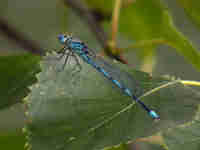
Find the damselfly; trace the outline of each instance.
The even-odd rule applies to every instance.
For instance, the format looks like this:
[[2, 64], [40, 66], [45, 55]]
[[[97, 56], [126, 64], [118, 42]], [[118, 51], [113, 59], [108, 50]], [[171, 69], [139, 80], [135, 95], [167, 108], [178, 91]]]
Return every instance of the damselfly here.
[[74, 57], [75, 60], [81, 71], [81, 65], [80, 65], [78, 57], [79, 57], [85, 62], [89, 64], [99, 72], [106, 78], [112, 82], [112, 83], [123, 91], [123, 93], [130, 97], [143, 107], [143, 108], [153, 119], [158, 120], [160, 119], [159, 115], [154, 111], [149, 108], [126, 86], [121, 82], [115, 78], [113, 76], [110, 72], [105, 70], [104, 67], [103, 67], [96, 62], [95, 59], [97, 57], [95, 52], [88, 48], [86, 44], [78, 39], [74, 38], [70, 35], [60, 34], [58, 37], [59, 42], [65, 46], [57, 52], [62, 55], [61, 56], [61, 57], [65, 57], [65, 62], [64, 60], [63, 69], [66, 64], [70, 56]]

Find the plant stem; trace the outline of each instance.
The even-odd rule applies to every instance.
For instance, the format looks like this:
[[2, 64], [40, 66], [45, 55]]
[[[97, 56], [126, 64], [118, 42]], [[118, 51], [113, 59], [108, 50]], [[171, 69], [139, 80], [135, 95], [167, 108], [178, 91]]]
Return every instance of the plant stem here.
[[116, 47], [116, 40], [118, 29], [119, 16], [120, 12], [121, 4], [121, 0], [116, 0], [115, 5], [113, 10], [112, 21], [112, 31], [110, 44], [112, 44], [109, 46], [113, 47]]

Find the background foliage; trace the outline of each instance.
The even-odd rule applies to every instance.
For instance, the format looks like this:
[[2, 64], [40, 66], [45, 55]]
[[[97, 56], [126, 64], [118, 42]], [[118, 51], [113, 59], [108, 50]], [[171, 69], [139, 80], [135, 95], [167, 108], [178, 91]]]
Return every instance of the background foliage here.
[[[28, 1], [24, 0], [20, 1], [2, 0], [0, 3], [1, 10], [0, 17], [0, 68], [1, 72], [0, 85], [0, 147], [6, 149], [23, 149], [26, 142], [26, 147], [39, 146], [36, 144], [38, 139], [44, 142], [44, 145], [38, 147], [44, 149], [49, 143], [44, 139], [51, 136], [53, 141], [60, 141], [54, 145], [62, 145], [62, 138], [67, 138], [63, 131], [76, 130], [80, 127], [75, 125], [81, 120], [84, 128], [83, 132], [88, 130], [87, 125], [92, 122], [98, 113], [108, 109], [112, 110], [107, 117], [117, 111], [117, 109], [125, 106], [129, 104], [129, 99], [125, 98], [111, 87], [96, 74], [91, 74], [91, 78], [98, 78], [92, 82], [88, 78], [85, 82], [86, 75], [83, 73], [80, 79], [77, 80], [88, 86], [87, 91], [92, 90], [88, 87], [93, 87], [95, 82], [98, 90], [102, 85], [101, 91], [93, 91], [97, 93], [92, 99], [88, 99], [89, 93], [86, 97], [85, 103], [79, 107], [72, 105], [77, 111], [82, 113], [83, 117], [88, 117], [88, 122], [84, 122], [78, 114], [70, 115], [64, 113], [66, 108], [70, 106], [68, 103], [53, 103], [67, 97], [57, 97], [44, 99], [46, 103], [37, 102], [40, 92], [38, 87], [31, 89], [27, 88], [38, 80], [40, 81], [35, 85], [50, 87], [44, 92], [48, 93], [51, 86], [46, 83], [40, 82], [42, 78], [59, 80], [45, 74], [44, 72], [48, 66], [43, 65], [42, 72], [37, 77], [35, 76], [40, 70], [40, 57], [36, 56], [33, 51], [38, 51], [38, 55], [43, 55], [39, 50], [45, 51], [46, 50], [57, 49], [61, 47], [56, 40], [57, 34], [63, 32], [69, 32], [83, 40], [93, 49], [101, 55], [104, 49], [104, 55], [109, 54], [113, 58], [117, 59], [124, 63], [128, 63], [126, 70], [142, 83], [141, 87], [147, 91], [158, 86], [161, 90], [159, 83], [170, 83], [176, 81], [177, 77], [185, 80], [180, 80], [173, 86], [159, 91], [159, 92], [145, 98], [149, 100], [148, 103], [159, 111], [164, 120], [155, 125], [151, 121], [141, 110], [137, 108], [132, 111], [128, 112], [132, 119], [131, 121], [123, 126], [121, 123], [127, 121], [125, 116], [113, 121], [108, 131], [106, 126], [96, 133], [98, 137], [87, 140], [94, 144], [88, 146], [96, 150], [105, 146], [112, 146], [108, 149], [131, 149], [135, 148], [146, 149], [186, 149], [189, 147], [193, 149], [199, 149], [200, 145], [198, 132], [199, 128], [199, 121], [198, 106], [199, 96], [198, 89], [182, 86], [185, 85], [195, 85], [200, 86], [198, 82], [199, 78], [200, 62], [199, 45], [199, 2], [195, 0], [125, 0], [118, 4], [116, 0], [85, 0], [80, 1], [76, 0], [54, 1]], [[13, 41], [13, 34], [9, 35], [3, 24], [5, 21], [17, 31], [17, 35], [21, 35], [21, 39], [27, 39], [21, 42], [18, 38]], [[29, 109], [18, 103], [31, 91], [28, 98], [30, 102], [25, 101], [26, 106], [33, 103]], [[66, 87], [60, 83], [57, 88], [72, 89], [71, 84], [63, 77], [60, 82], [68, 83]], [[60, 120], [54, 119], [52, 109], [60, 110]], [[21, 130], [24, 126], [25, 122], [29, 125], [26, 131], [27, 138], [24, 137]], [[111, 135], [119, 129], [124, 131], [122, 135]], [[71, 148], [85, 148], [80, 143], [71, 146]], [[174, 78], [154, 77], [164, 75], [176, 76]], [[111, 97], [113, 98], [106, 107], [102, 101], [107, 101]], [[112, 17], [118, 13], [115, 9], [119, 11], [118, 22]], [[80, 85], [76, 84], [74, 91], [80, 90]], [[37, 140], [31, 139], [29, 134], [34, 134]], [[94, 15], [94, 23], [89, 19], [91, 14]], [[78, 104], [81, 98], [81, 94], [75, 99]], [[125, 132], [128, 124], [131, 124], [130, 128], [128, 133]], [[24, 113], [29, 113], [28, 121], [25, 118]], [[148, 74], [135, 71], [135, 69], [150, 73]], [[53, 125], [45, 126], [49, 120]], [[70, 122], [65, 122], [70, 118], [75, 118]], [[47, 134], [53, 128], [55, 132]], [[123, 98], [123, 103], [116, 97]], [[62, 126], [68, 123], [71, 125], [67, 127]], [[47, 128], [42, 133], [39, 129]], [[192, 80], [197, 82], [186, 82], [186, 80]], [[124, 66], [116, 65], [123, 70]], [[96, 102], [88, 106], [92, 100]], [[55, 135], [61, 139], [54, 139]], [[37, 94], [32, 96], [36, 89]], [[113, 93], [110, 95], [106, 95], [107, 92]], [[146, 124], [150, 125], [144, 130]], [[146, 88], [145, 84], [151, 86]], [[87, 116], [92, 113], [94, 116]], [[78, 130], [74, 135], [79, 134]], [[88, 11], [90, 15], [85, 15]], [[103, 98], [98, 96], [103, 94]], [[100, 135], [100, 131], [105, 134]], [[102, 138], [107, 140], [102, 142]], [[125, 143], [120, 145], [120, 141]], [[95, 108], [100, 111], [92, 110]], [[26, 53], [30, 50], [32, 53]], [[149, 74], [153, 76], [152, 80]], [[124, 137], [130, 137], [125, 140]], [[120, 5], [120, 9], [116, 8]], [[83, 66], [88, 70], [87, 66]], [[146, 92], [142, 92], [141, 96]], [[94, 27], [95, 23], [97, 28]]]

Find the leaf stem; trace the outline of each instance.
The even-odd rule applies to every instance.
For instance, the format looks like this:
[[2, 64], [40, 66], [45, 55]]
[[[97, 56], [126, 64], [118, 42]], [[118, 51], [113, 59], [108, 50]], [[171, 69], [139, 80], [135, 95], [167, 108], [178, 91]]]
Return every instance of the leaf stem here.
[[118, 24], [120, 11], [121, 5], [121, 0], [116, 0], [115, 3], [114, 10], [113, 8], [112, 23], [112, 31], [110, 45], [112, 47], [116, 47], [116, 38], [118, 30]]
[[107, 35], [104, 31], [102, 27], [100, 25], [95, 19], [95, 18], [88, 7], [85, 3], [84, 1], [80, 0], [63, 0], [64, 4], [68, 7], [71, 7], [76, 14], [85, 22], [87, 23], [90, 28], [89, 28], [92, 32], [93, 33], [94, 33], [96, 38], [103, 48], [106, 49], [107, 47]]
[[199, 86], [200, 86], [200, 82], [199, 81], [195, 81], [185, 80], [181, 80], [180, 82], [185, 85]]
[[41, 56], [45, 55], [45, 51], [39, 44], [32, 40], [31, 40], [22, 33], [18, 31], [17, 30], [14, 26], [10, 25], [8, 21], [6, 19], [2, 18], [0, 18], [0, 29], [1, 33], [7, 37], [9, 39], [13, 41], [18, 45], [23, 48], [24, 48], [24, 50], [31, 52], [33, 54], [39, 55]]

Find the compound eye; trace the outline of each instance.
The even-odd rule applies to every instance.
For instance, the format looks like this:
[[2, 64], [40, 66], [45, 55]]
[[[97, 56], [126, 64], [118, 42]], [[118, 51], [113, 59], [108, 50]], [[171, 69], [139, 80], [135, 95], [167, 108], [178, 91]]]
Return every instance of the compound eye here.
[[65, 35], [61, 34], [59, 36], [58, 34], [58, 39], [60, 42], [60, 43], [64, 44], [66, 40]]

